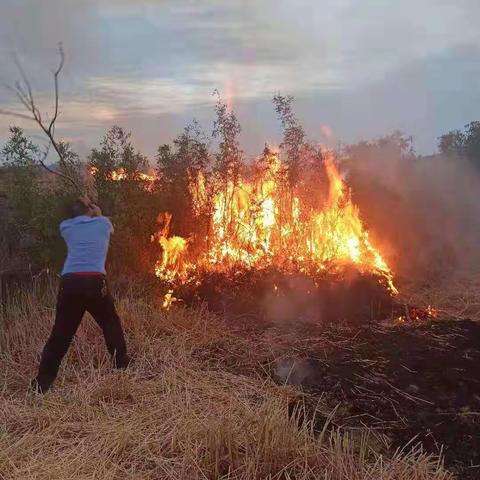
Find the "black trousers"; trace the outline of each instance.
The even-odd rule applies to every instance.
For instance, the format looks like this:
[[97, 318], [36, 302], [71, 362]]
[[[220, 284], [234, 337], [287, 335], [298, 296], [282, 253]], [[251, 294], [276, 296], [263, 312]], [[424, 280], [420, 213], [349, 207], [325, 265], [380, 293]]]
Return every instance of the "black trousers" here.
[[102, 330], [108, 350], [114, 361], [114, 365], [123, 368], [128, 360], [125, 341], [120, 319], [115, 309], [113, 298], [108, 290], [105, 277], [97, 275], [64, 275], [61, 280], [57, 301], [55, 322], [50, 336], [44, 348], [41, 358], [37, 380], [42, 386], [47, 387], [53, 382], [57, 375], [60, 365], [79, 326], [86, 311], [90, 313]]

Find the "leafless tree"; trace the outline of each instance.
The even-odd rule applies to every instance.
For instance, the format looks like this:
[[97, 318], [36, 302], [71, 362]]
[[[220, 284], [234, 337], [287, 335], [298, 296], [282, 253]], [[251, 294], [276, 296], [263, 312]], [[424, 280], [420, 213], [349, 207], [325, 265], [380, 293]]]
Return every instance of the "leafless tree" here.
[[55, 138], [55, 126], [59, 113], [59, 77], [65, 62], [65, 56], [62, 43], [58, 43], [59, 62], [58, 67], [52, 72], [54, 83], [54, 113], [50, 120], [45, 120], [42, 115], [35, 101], [32, 88], [31, 83], [24, 69], [16, 55], [13, 56], [14, 61], [21, 78], [21, 80], [16, 81], [14, 85], [6, 85], [7, 88], [15, 94], [18, 99], [28, 112], [28, 114], [26, 114], [0, 109], [0, 114], [13, 116], [35, 122], [48, 139], [48, 143], [44, 151], [42, 158], [38, 158], [38, 161], [42, 167], [50, 173], [61, 177], [69, 182], [81, 193], [81, 188], [71, 177], [59, 171], [54, 170], [45, 164], [45, 162], [52, 145], [59, 158], [59, 162], [62, 167], [66, 167], [66, 162], [60, 144]]

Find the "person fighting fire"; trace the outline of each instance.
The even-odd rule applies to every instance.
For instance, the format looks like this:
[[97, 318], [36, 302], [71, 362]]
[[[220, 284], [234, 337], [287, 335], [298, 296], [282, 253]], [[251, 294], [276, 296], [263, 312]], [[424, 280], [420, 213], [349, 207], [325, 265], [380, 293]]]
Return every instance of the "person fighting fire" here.
[[106, 278], [105, 263], [109, 245], [110, 236], [113, 232], [113, 227], [109, 219], [102, 215], [101, 209], [85, 196], [78, 199], [71, 204], [68, 213], [70, 217], [60, 224], [60, 232], [67, 245], [68, 252], [61, 277], [57, 300], [55, 322], [49, 338], [43, 350], [37, 376], [32, 381], [31, 386], [35, 391], [42, 393], [48, 390], [56, 378], [60, 365], [81, 322], [84, 314], [87, 310], [102, 329], [108, 351], [112, 357], [114, 367], [122, 369], [127, 367], [130, 363], [120, 319], [116, 311], [113, 298], [109, 291]]

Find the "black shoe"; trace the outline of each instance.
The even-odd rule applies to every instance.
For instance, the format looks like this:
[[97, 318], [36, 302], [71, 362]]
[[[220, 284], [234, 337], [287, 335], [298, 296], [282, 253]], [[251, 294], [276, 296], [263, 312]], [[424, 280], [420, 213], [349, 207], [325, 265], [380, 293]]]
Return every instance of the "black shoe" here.
[[51, 387], [53, 383], [53, 379], [46, 380], [38, 377], [35, 377], [30, 383], [30, 390], [38, 394], [43, 394], [48, 391]]
[[114, 368], [119, 369], [125, 369], [132, 365], [133, 364], [133, 360], [129, 355], [125, 354], [125, 355], [119, 358], [114, 358], [114, 362], [113, 364]]

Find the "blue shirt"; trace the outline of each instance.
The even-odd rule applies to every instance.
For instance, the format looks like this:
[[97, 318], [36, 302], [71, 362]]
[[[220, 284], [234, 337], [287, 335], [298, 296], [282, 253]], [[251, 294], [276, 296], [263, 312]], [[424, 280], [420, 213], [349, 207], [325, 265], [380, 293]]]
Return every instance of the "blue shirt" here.
[[60, 232], [67, 245], [68, 251], [67, 257], [62, 271], [62, 275], [69, 273], [82, 272], [96, 272], [105, 273], [105, 263], [109, 245], [110, 236], [113, 231], [113, 227], [109, 219], [103, 216], [94, 217], [86, 216], [79, 216], [63, 221], [60, 225]]

